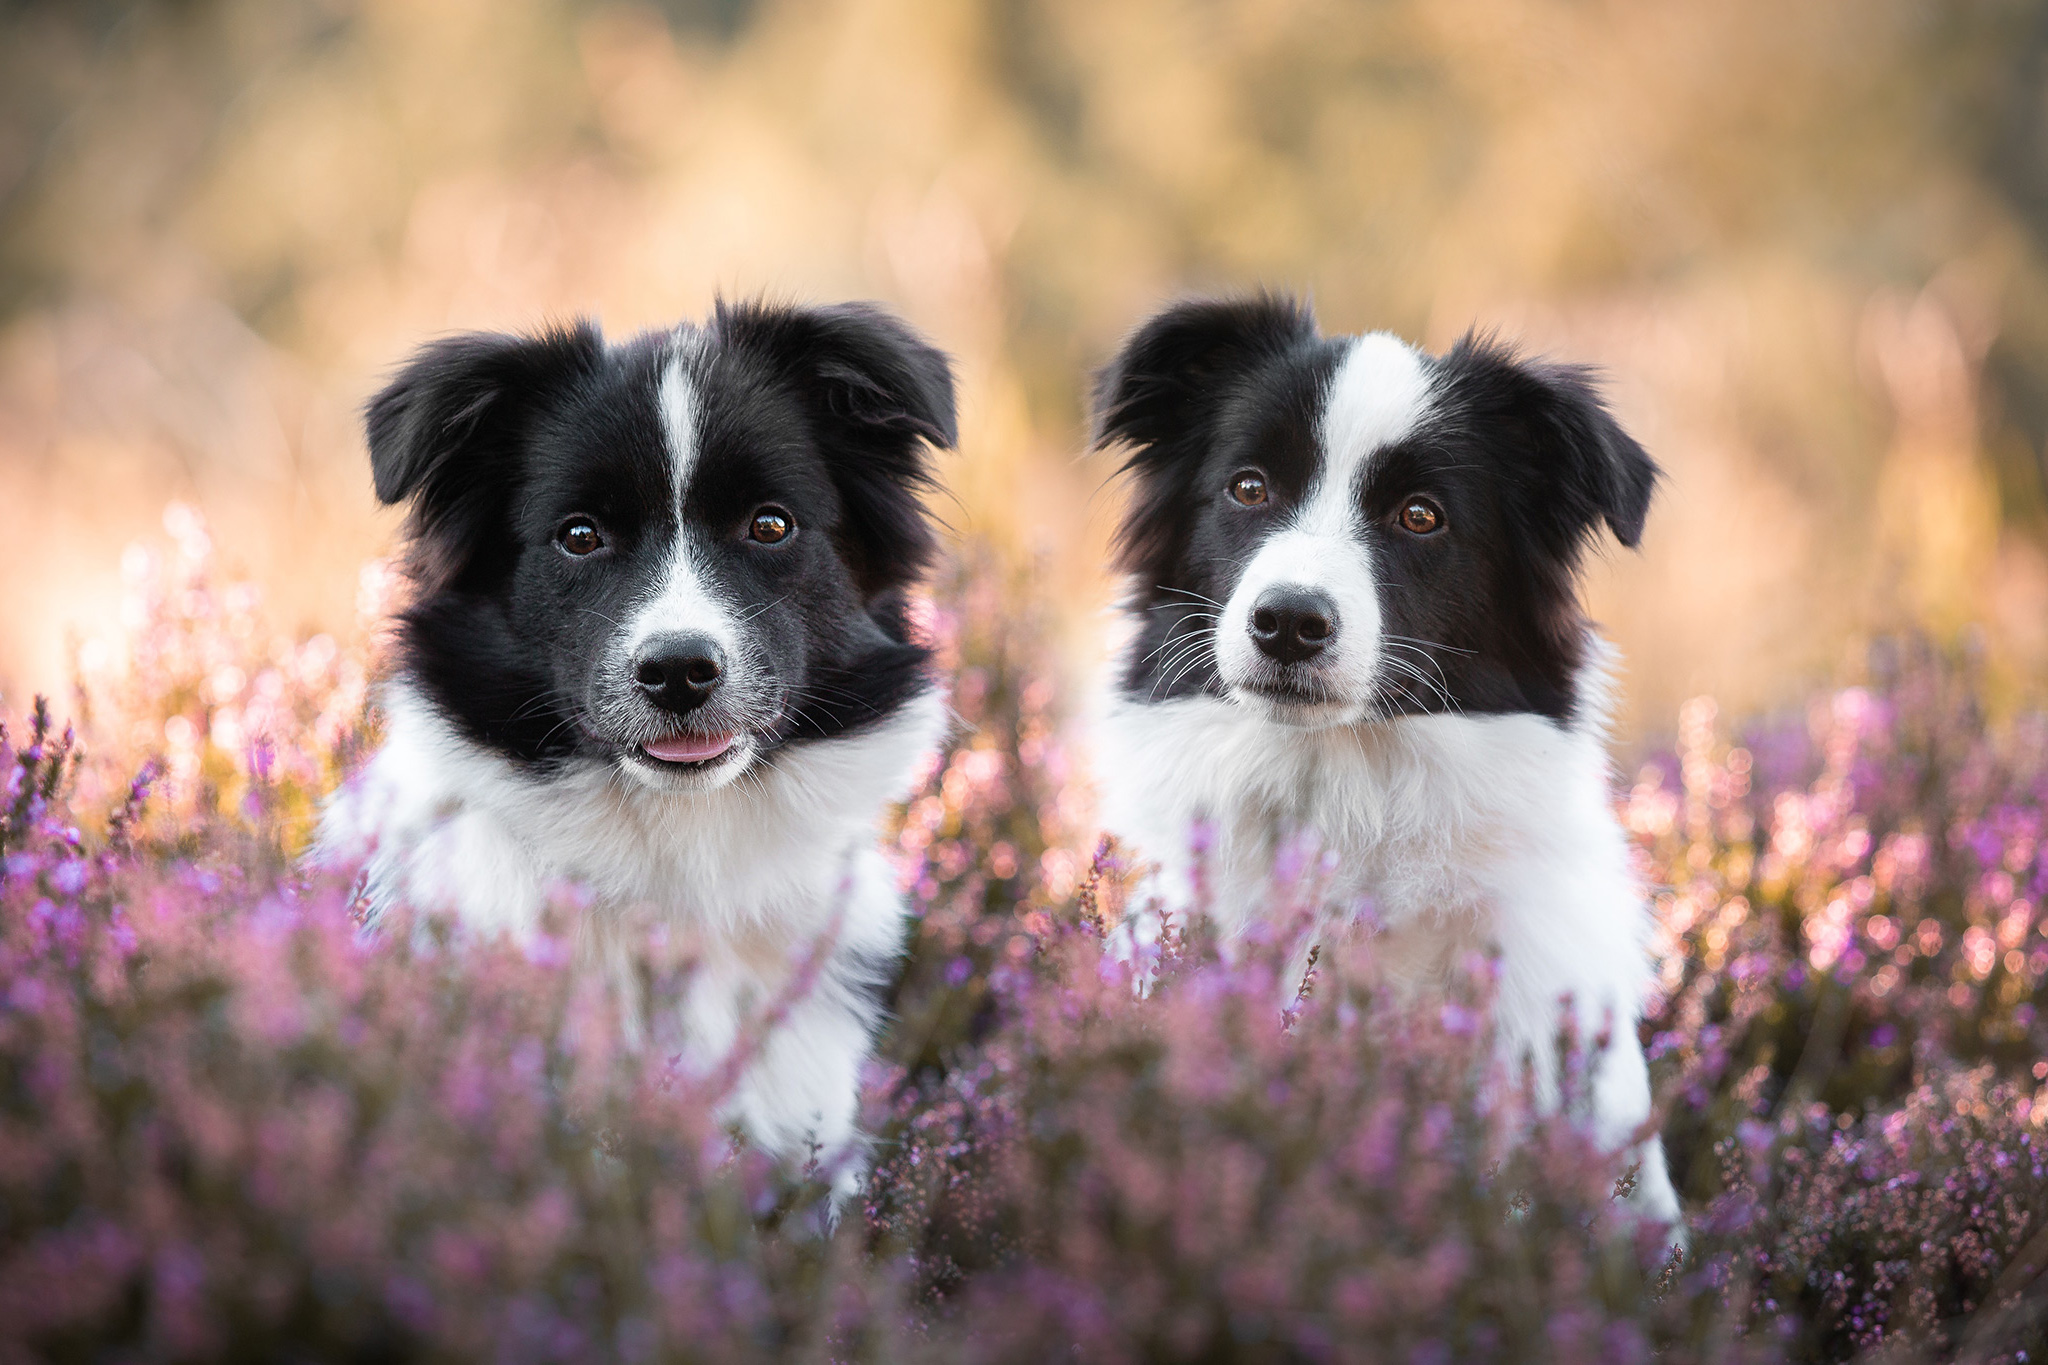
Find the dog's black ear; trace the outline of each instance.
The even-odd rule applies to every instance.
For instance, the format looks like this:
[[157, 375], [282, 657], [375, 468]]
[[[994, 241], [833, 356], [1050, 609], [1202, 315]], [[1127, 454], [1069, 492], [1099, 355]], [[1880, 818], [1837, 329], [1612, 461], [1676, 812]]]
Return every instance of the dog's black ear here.
[[1475, 395], [1528, 439], [1526, 478], [1551, 509], [1560, 543], [1574, 549], [1604, 521], [1625, 547], [1638, 547], [1661, 471], [1639, 443], [1624, 431], [1600, 398], [1594, 370], [1579, 366], [1524, 362], [1493, 339], [1467, 334], [1443, 359], [1445, 368], [1464, 371], [1458, 391]]
[[1231, 298], [1186, 301], [1165, 309], [1141, 326], [1097, 377], [1092, 445], [1097, 449], [1121, 445], [1129, 451], [1120, 472], [1134, 476], [1134, 486], [1114, 545], [1117, 567], [1148, 584], [1166, 582], [1178, 553], [1191, 469], [1207, 455], [1220, 411], [1231, 393], [1266, 362], [1316, 338], [1316, 324], [1310, 308], [1290, 297], [1263, 293]]
[[1603, 518], [1621, 544], [1632, 549], [1639, 545], [1654, 491], [1662, 472], [1639, 443], [1623, 430], [1599, 396], [1593, 371], [1581, 366], [1542, 366], [1535, 373], [1549, 390], [1548, 432], [1558, 468], [1561, 490], [1589, 524]]
[[954, 449], [958, 440], [953, 373], [949, 358], [894, 315], [873, 304], [853, 303], [814, 307], [789, 307], [760, 302], [719, 302], [712, 326], [725, 342], [763, 358], [807, 405], [842, 504], [841, 548], [863, 592], [870, 597], [903, 588], [916, 580], [937, 552], [937, 542], [921, 497], [937, 484], [927, 447]]
[[517, 454], [522, 428], [537, 404], [598, 363], [603, 343], [593, 324], [581, 322], [529, 337], [479, 333], [446, 338], [424, 345], [367, 408], [366, 425], [376, 496], [387, 505], [410, 501], [414, 570], [437, 578], [456, 573], [487, 526], [502, 512], [517, 481]]
[[1098, 449], [1122, 443], [1132, 449], [1126, 468], [1141, 471], [1151, 464], [1172, 462], [1204, 429], [1233, 385], [1270, 358], [1316, 336], [1316, 324], [1310, 308], [1289, 296], [1262, 293], [1233, 298], [1183, 301], [1157, 314], [1138, 329], [1096, 378], [1093, 444]]

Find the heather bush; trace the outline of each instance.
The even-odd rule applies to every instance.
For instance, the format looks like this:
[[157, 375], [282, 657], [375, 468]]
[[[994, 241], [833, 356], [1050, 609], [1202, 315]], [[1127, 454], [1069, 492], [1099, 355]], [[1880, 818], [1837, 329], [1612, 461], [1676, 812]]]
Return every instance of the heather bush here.
[[1806, 713], [1752, 725], [1736, 744], [1717, 737], [1711, 704], [1696, 701], [1682, 718], [1678, 753], [1647, 765], [1624, 810], [1665, 887], [1658, 899], [1668, 994], [1649, 1027], [1671, 1101], [1667, 1135], [1675, 1174], [1722, 1229], [1732, 1265], [1756, 1284], [1756, 1314], [1786, 1313], [1800, 1356], [1831, 1359], [1878, 1346], [1931, 1354], [1995, 1341], [2048, 1340], [2048, 1191], [2042, 1165], [2048, 1020], [2041, 1019], [2048, 952], [2040, 911], [2048, 883], [2048, 717], [2026, 712], [1997, 727], [1987, 723], [1969, 659], [1945, 660], [1918, 641], [1874, 650], [1870, 684], [1817, 697]]
[[[275, 638], [246, 585], [216, 585], [198, 523], [174, 518], [175, 555], [131, 558], [130, 662], [81, 698], [79, 740], [41, 708], [8, 718], [0, 774], [0, 1359], [876, 1360], [1507, 1360], [2039, 1359], [2048, 1345], [2048, 1180], [2043, 1171], [2048, 729], [2037, 714], [1987, 721], [1969, 664], [1918, 645], [1879, 652], [1862, 687], [1822, 694], [1805, 713], [1727, 727], [1701, 702], [1620, 798], [1656, 891], [1667, 977], [1647, 1034], [1692, 1231], [1685, 1257], [1622, 1215], [1628, 1172], [1590, 1143], [1574, 1109], [1533, 1119], [1513, 1077], [1488, 1072], [1485, 960], [1447, 998], [1417, 1007], [1379, 988], [1367, 933], [1324, 945], [1306, 977], [1273, 940], [1226, 954], [1196, 933], [1175, 938], [1157, 989], [1140, 999], [1098, 935], [1119, 894], [1118, 851], [1097, 847], [1028, 594], [989, 562], [967, 555], [927, 615], [964, 724], [886, 835], [919, 916], [866, 1100], [877, 1163], [863, 1203], [827, 1231], [821, 1182], [750, 1153], [710, 1118], [731, 1072], [688, 1074], [622, 1036], [616, 1002], [569, 966], [573, 887], [548, 931], [522, 943], [468, 941], [446, 924], [364, 935], [347, 886], [298, 867], [312, 805], [363, 747], [365, 658], [333, 642]], [[1276, 914], [1313, 903], [1317, 866], [1290, 855], [1275, 869]], [[690, 969], [649, 944], [642, 986], [658, 994]]]
[[428, 1358], [740, 1358], [827, 1332], [816, 1306], [834, 1273], [830, 1244], [768, 1236], [780, 1217], [817, 1199], [707, 1122], [720, 1078], [683, 1077], [622, 1047], [611, 1002], [568, 973], [562, 940], [460, 944], [433, 932], [362, 936], [345, 887], [136, 850], [131, 805], [96, 851], [61, 820], [60, 793], [70, 749], [38, 716], [16, 750], [0, 749], [12, 769], [0, 961], [0, 1345], [12, 1358], [101, 1359], [112, 1346], [150, 1360], [416, 1354]]

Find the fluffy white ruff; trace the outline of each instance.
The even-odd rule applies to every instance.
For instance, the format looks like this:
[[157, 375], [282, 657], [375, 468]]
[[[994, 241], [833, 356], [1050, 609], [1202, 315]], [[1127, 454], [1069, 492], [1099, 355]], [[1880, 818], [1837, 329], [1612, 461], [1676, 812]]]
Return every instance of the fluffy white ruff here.
[[[1441, 987], [1474, 952], [1500, 955], [1494, 1025], [1510, 1075], [1533, 1059], [1539, 1100], [1553, 1106], [1558, 1096], [1555, 1043], [1567, 997], [1583, 1039], [1611, 1038], [1592, 1080], [1596, 1136], [1618, 1149], [1631, 1143], [1652, 1109], [1648, 1072], [1633, 1030], [1653, 981], [1648, 948], [1652, 922], [1612, 805], [1599, 717], [1565, 729], [1535, 715], [1423, 715], [1311, 730], [1276, 722], [1245, 706], [1208, 695], [1149, 705], [1112, 693], [1096, 724], [1103, 825], [1149, 865], [1117, 937], [1122, 950], [1141, 958], [1158, 933], [1158, 915], [1206, 911], [1227, 939], [1243, 935], [1271, 903], [1275, 860], [1292, 840], [1312, 845], [1332, 864], [1321, 898], [1334, 916], [1365, 908], [1379, 927], [1370, 945], [1392, 981], [1410, 991]], [[1633, 1206], [1643, 1214], [1676, 1224], [1680, 1212], [1657, 1137], [1635, 1145], [1641, 1167]], [[1582, 706], [1604, 715], [1607, 661], [1602, 657], [1580, 679]]]
[[902, 796], [947, 723], [943, 697], [928, 691], [881, 725], [856, 734], [785, 750], [718, 790], [658, 792], [596, 762], [537, 778], [461, 737], [401, 682], [384, 693], [387, 741], [360, 775], [335, 794], [324, 813], [314, 857], [327, 865], [364, 865], [373, 913], [401, 903], [423, 913], [451, 915], [472, 933], [526, 935], [570, 887], [590, 898], [576, 928], [578, 961], [619, 979], [648, 935], [660, 932], [696, 959], [677, 1021], [633, 1021], [680, 1024], [686, 1066], [706, 1073], [721, 1065], [763, 1013], [786, 997], [794, 974], [824, 946], [824, 968], [758, 1048], [721, 1113], [764, 1149], [800, 1162], [816, 1147], [843, 1200], [865, 1173], [856, 1125], [859, 1076], [879, 1015], [870, 986], [902, 950], [906, 913], [894, 874], [876, 845], [876, 820], [884, 804]]

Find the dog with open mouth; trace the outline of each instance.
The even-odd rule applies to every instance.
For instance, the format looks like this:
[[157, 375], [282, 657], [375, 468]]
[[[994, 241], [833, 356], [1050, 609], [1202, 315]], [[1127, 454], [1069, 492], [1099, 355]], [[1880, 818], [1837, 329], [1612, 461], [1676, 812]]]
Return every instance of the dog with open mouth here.
[[588, 899], [577, 919], [578, 954], [617, 973], [654, 934], [685, 946], [693, 967], [678, 1007], [686, 1062], [714, 1067], [771, 1008], [780, 1020], [753, 1048], [726, 1115], [763, 1148], [794, 1158], [820, 1152], [842, 1198], [862, 1176], [856, 1086], [905, 937], [906, 909], [875, 837], [879, 813], [904, 793], [946, 726], [944, 702], [910, 618], [909, 596], [938, 548], [921, 497], [934, 483], [927, 450], [956, 444], [950, 361], [891, 315], [866, 304], [808, 307], [720, 302], [708, 320], [611, 344], [588, 322], [527, 336], [464, 335], [426, 345], [368, 407], [367, 429], [377, 497], [409, 506], [407, 566], [416, 591], [396, 625], [396, 668], [380, 694], [386, 732], [379, 751], [324, 811], [317, 856], [330, 863], [362, 861], [371, 915], [401, 904], [483, 933], [527, 934], [568, 887]]
[[1604, 741], [1615, 657], [1582, 613], [1576, 579], [1583, 554], [1603, 528], [1632, 548], [1642, 532], [1659, 470], [1602, 405], [1585, 370], [1532, 362], [1474, 336], [1433, 357], [1388, 334], [1325, 337], [1304, 305], [1263, 295], [1181, 303], [1144, 324], [1100, 377], [1097, 442], [1127, 450], [1131, 494], [1118, 542], [1127, 638], [1101, 708], [1097, 752], [1103, 824], [1149, 866], [1117, 931], [1120, 949], [1143, 960], [1168, 916], [1207, 912], [1227, 939], [1244, 936], [1274, 903], [1274, 866], [1289, 846], [1312, 845], [1327, 876], [1318, 892], [1333, 914], [1369, 906], [1375, 957], [1405, 989], [1444, 985], [1476, 953], [1499, 954], [1493, 1024], [1510, 1075], [1530, 1061], [1542, 1103], [1557, 1102], [1557, 1032], [1568, 1007], [1582, 1042], [1612, 1040], [1595, 1064], [1591, 1098], [1599, 1136], [1639, 1162], [1635, 1209], [1674, 1224], [1680, 1214], [1658, 1137], [1642, 1135], [1652, 1098], [1636, 1024], [1652, 984], [1649, 910], [1613, 807]]

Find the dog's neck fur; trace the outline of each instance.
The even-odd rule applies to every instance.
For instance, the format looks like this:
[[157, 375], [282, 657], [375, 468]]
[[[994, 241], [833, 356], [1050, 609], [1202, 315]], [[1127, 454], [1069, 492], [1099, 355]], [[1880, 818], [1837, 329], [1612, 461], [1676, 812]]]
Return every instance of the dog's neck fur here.
[[[575, 887], [611, 914], [638, 909], [695, 932], [752, 929], [774, 922], [797, 937], [822, 925], [850, 854], [872, 842], [877, 812], [902, 795], [945, 726], [943, 698], [930, 690], [883, 723], [834, 743], [791, 746], [721, 790], [655, 793], [598, 763], [539, 779], [470, 741], [401, 680], [384, 690], [387, 737], [378, 755], [329, 813], [322, 843], [338, 848], [349, 842], [370, 858], [373, 898], [402, 896], [420, 908], [452, 910], [475, 927], [521, 931], [554, 893]], [[486, 826], [516, 849], [518, 878], [447, 868], [445, 884], [419, 881], [433, 871], [416, 853], [425, 841], [460, 834], [462, 822]]]
[[1190, 905], [1198, 896], [1226, 934], [1242, 933], [1273, 900], [1275, 863], [1301, 863], [1299, 889], [1335, 911], [1357, 910], [1390, 932], [1424, 915], [1437, 925], [1460, 914], [1486, 917], [1493, 871], [1502, 862], [1598, 854], [1597, 866], [1612, 866], [1618, 837], [1609, 805], [1603, 722], [1611, 693], [1608, 649], [1599, 645], [1577, 681], [1589, 703], [1569, 725], [1532, 715], [1412, 715], [1315, 730], [1279, 725], [1225, 699], [1202, 695], [1149, 704], [1113, 695], [1101, 728], [1105, 826], [1132, 839], [1161, 867], [1169, 901]]

